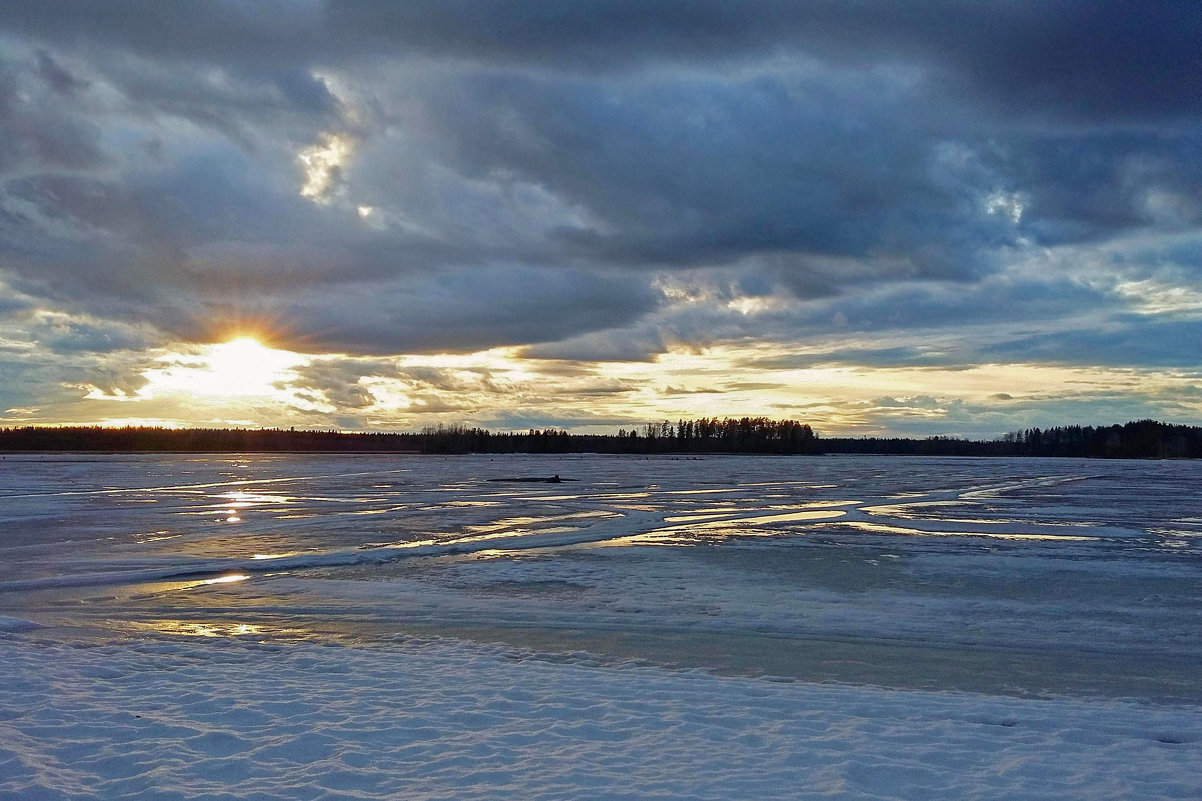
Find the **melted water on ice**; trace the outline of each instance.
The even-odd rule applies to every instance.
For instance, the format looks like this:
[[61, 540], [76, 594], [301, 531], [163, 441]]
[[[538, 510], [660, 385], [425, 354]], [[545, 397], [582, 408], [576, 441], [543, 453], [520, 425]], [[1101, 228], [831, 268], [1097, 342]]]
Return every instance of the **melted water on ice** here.
[[[732, 672], [907, 686], [1037, 693], [1097, 693], [1151, 698], [1202, 697], [1202, 505], [1197, 496], [1202, 463], [856, 457], [441, 457], [381, 455], [111, 456], [8, 456], [0, 465], [0, 614], [21, 621], [134, 634], [148, 630], [184, 636], [273, 638], [374, 637], [413, 631], [519, 644], [551, 658], [587, 652], [591, 658], [639, 659]], [[558, 475], [579, 480], [563, 484], [489, 482], [493, 477]]]

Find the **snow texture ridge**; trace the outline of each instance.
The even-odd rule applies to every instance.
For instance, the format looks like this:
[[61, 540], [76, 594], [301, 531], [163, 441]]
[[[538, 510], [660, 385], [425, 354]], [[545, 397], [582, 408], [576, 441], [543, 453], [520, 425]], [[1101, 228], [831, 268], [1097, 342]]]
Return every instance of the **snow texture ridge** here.
[[439, 640], [400, 640], [378, 648], [265, 644], [225, 639], [151, 639], [87, 646], [43, 640], [28, 634], [0, 638], [7, 679], [0, 688], [0, 797], [14, 801], [73, 799], [443, 799], [822, 799], [1195, 799], [1202, 796], [1202, 710], [1112, 701], [1012, 699], [962, 693], [899, 691], [734, 678], [633, 666], [619, 668], [545, 662], [529, 652]]

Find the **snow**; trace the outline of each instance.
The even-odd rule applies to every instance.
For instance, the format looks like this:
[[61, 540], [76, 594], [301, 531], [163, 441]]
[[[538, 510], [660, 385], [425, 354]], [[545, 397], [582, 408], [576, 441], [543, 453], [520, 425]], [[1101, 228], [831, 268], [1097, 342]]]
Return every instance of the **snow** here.
[[734, 798], [871, 799], [1199, 798], [1202, 792], [1202, 710], [1083, 699], [1020, 699], [964, 693], [907, 691], [737, 678], [641, 666], [555, 663], [517, 649], [409, 638], [367, 647], [261, 644], [232, 638], [88, 644], [0, 639], [8, 677], [0, 690], [0, 795], [8, 799], [116, 798], [135, 799], [253, 798], [257, 799]]

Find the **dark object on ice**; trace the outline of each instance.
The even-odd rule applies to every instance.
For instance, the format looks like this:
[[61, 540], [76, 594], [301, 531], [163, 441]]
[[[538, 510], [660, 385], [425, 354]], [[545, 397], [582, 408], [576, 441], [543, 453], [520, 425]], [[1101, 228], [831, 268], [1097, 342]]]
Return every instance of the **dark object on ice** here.
[[580, 479], [563, 479], [557, 474], [550, 477], [514, 477], [492, 478], [487, 481], [494, 482], [527, 483], [559, 483], [567, 481], [577, 481]]

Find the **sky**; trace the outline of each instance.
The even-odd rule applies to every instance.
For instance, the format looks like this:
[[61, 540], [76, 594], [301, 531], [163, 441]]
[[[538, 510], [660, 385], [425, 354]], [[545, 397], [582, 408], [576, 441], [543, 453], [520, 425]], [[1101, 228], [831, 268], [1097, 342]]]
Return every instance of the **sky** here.
[[440, 423], [600, 432], [666, 419], [759, 415], [808, 421], [820, 435], [992, 436], [1033, 426], [1106, 424], [1144, 418], [1202, 424], [1202, 3], [1183, 1], [636, 0], [375, 2], [6, 0], [0, 6], [0, 427], [67, 423], [415, 430]]

